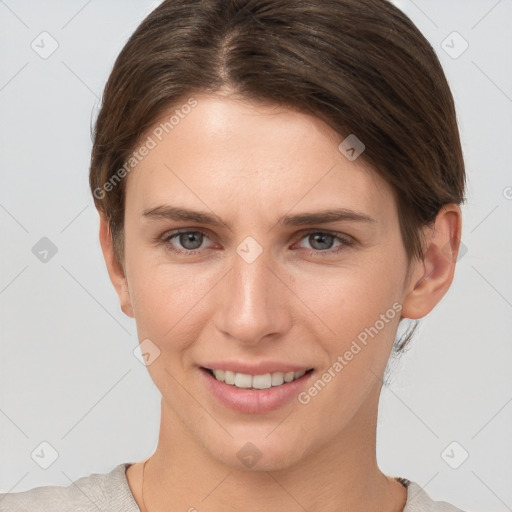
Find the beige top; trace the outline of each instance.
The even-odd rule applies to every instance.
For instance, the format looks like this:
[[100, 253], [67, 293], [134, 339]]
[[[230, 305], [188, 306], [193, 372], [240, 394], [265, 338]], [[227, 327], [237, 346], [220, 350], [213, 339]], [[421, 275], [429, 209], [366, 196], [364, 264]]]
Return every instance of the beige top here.
[[[81, 478], [68, 486], [42, 486], [24, 492], [0, 494], [0, 512], [134, 512], [141, 512], [133, 496], [126, 477], [126, 469], [133, 463], [122, 463], [115, 467], [111, 472], [102, 474], [95, 473]], [[402, 478], [398, 480], [407, 488], [407, 500], [403, 512], [462, 512], [461, 510], [445, 502], [436, 502], [430, 499], [418, 484]]]

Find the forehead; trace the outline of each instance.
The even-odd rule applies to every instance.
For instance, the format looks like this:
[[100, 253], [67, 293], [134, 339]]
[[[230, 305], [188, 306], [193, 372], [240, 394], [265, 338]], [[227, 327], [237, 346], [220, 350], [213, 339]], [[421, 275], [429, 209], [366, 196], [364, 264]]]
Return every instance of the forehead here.
[[337, 148], [343, 138], [316, 117], [288, 109], [282, 106], [251, 102], [229, 96], [195, 95], [193, 104], [184, 99], [183, 105], [194, 104], [192, 108], [173, 107], [149, 130], [141, 142], [150, 148], [129, 175], [126, 193], [126, 208], [140, 211], [159, 204], [177, 204], [181, 206], [208, 208], [217, 213], [225, 212], [231, 216], [266, 216], [271, 223], [274, 216], [292, 208], [310, 210], [315, 208], [340, 207], [362, 210], [371, 216], [396, 215], [395, 203], [391, 186], [360, 159], [351, 161]]

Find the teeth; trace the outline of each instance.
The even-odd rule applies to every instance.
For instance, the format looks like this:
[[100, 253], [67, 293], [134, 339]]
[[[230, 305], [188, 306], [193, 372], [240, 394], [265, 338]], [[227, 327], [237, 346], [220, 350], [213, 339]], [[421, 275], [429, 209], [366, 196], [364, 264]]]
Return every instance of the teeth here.
[[280, 372], [270, 373], [259, 375], [253, 375], [214, 369], [216, 370], [212, 370], [216, 379], [227, 384], [233, 385], [240, 388], [266, 389], [277, 386], [290, 382], [301, 377], [306, 373], [304, 370], [296, 372], [291, 371], [286, 373]]

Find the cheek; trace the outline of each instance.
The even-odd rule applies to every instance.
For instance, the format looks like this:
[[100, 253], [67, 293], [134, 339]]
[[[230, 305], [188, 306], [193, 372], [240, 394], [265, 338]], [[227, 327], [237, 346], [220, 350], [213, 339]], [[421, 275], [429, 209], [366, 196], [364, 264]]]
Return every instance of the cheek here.
[[225, 271], [214, 265], [184, 264], [171, 263], [162, 249], [146, 247], [141, 243], [127, 248], [127, 273], [130, 290], [130, 297], [135, 317], [139, 341], [150, 339], [160, 350], [158, 364], [149, 366], [150, 373], [154, 373], [159, 366], [174, 370], [177, 365], [188, 366], [189, 348], [199, 338], [208, 320], [213, 315], [212, 292], [216, 283]]
[[175, 379], [182, 380], [178, 376], [186, 364], [184, 358], [188, 352], [187, 350], [200, 335], [201, 322], [198, 316], [202, 311], [200, 298], [205, 295], [194, 276], [185, 274], [178, 266], [152, 265], [144, 264], [142, 256], [139, 261], [133, 265], [129, 276], [131, 301], [135, 316], [138, 339], [141, 343], [141, 350], [150, 353], [151, 360], [147, 369], [154, 383], [161, 393], [173, 403], [181, 403], [186, 397]]
[[[336, 399], [344, 407], [359, 403], [379, 379], [387, 363], [391, 351], [400, 317], [401, 306], [400, 288], [397, 284], [399, 269], [382, 258], [378, 264], [368, 264], [358, 267], [333, 269], [322, 279], [296, 279], [297, 295], [307, 298], [306, 303], [315, 316], [308, 311], [305, 329], [312, 333], [325, 357], [323, 367], [324, 382], [333, 381], [330, 393], [324, 394], [322, 400]], [[349, 413], [348, 409], [340, 408], [341, 416]]]
[[[333, 425], [340, 425], [352, 415], [368, 394], [378, 384], [390, 355], [400, 317], [401, 306], [399, 288], [396, 283], [397, 275], [386, 265], [377, 265], [372, 270], [367, 266], [362, 269], [335, 269], [330, 279], [325, 280], [322, 286], [318, 280], [314, 283], [306, 280], [298, 290], [298, 295], [309, 298], [308, 305], [316, 315], [308, 313], [305, 328], [309, 333], [313, 332], [319, 353], [323, 351], [325, 358], [319, 376], [320, 381], [307, 390], [305, 399], [314, 399], [317, 407], [331, 410], [333, 415]], [[301, 280], [297, 278], [296, 285], [300, 286]], [[321, 391], [325, 387], [328, 391]]]
[[154, 337], [160, 339], [170, 336], [172, 332], [183, 330], [184, 326], [190, 323], [201, 309], [200, 300], [207, 292], [207, 280], [199, 278], [196, 272], [174, 265], [144, 265], [142, 261], [134, 267], [132, 272], [129, 276], [131, 300], [139, 330], [147, 337]]
[[301, 298], [307, 310], [315, 314], [321, 322], [338, 336], [344, 339], [348, 337], [357, 335], [359, 331], [374, 324], [395, 302], [401, 302], [401, 276], [398, 264], [388, 263], [383, 259], [350, 266], [325, 269], [314, 274], [310, 273], [295, 277], [293, 288], [297, 296]]

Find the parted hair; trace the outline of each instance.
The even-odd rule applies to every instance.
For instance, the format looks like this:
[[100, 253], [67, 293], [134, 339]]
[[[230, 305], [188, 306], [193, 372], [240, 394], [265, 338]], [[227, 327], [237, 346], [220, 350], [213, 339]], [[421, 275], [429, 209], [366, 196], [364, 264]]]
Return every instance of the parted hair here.
[[126, 178], [107, 189], [105, 185], [123, 165], [148, 131], [163, 114], [195, 94], [212, 93], [227, 87], [246, 99], [274, 103], [317, 116], [343, 137], [353, 134], [366, 146], [360, 158], [391, 185], [396, 198], [403, 243], [409, 259], [423, 256], [422, 228], [432, 224], [443, 204], [464, 202], [465, 170], [453, 98], [441, 65], [432, 46], [404, 13], [387, 0], [166, 0], [145, 18], [126, 43], [116, 60], [104, 90], [101, 107], [95, 124], [90, 169], [90, 185], [97, 209], [108, 219], [117, 259], [122, 263], [124, 242], [123, 230]]

